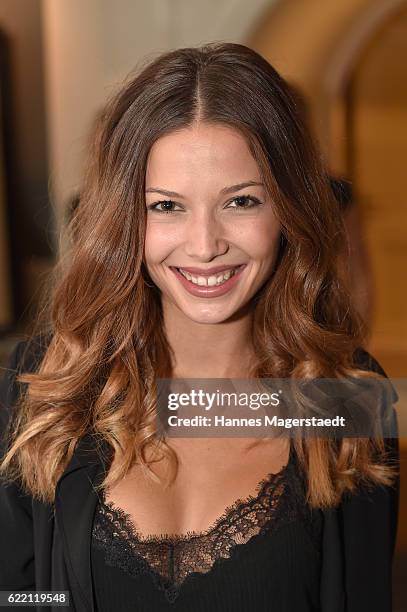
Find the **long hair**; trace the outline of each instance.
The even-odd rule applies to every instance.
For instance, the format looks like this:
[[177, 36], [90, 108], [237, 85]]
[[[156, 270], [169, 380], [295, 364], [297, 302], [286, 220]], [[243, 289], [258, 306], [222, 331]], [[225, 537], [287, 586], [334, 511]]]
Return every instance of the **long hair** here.
[[[157, 434], [156, 377], [171, 378], [173, 362], [171, 348], [164, 333], [160, 293], [149, 277], [143, 261], [146, 217], [144, 188], [147, 158], [152, 145], [162, 136], [202, 121], [231, 127], [242, 132], [258, 165], [282, 228], [275, 270], [253, 300], [253, 333], [257, 356], [250, 377], [310, 377], [377, 376], [354, 366], [354, 351], [362, 346], [365, 330], [338, 275], [338, 256], [345, 237], [341, 214], [330, 187], [326, 169], [285, 81], [264, 58], [243, 44], [212, 43], [199, 48], [181, 48], [158, 56], [134, 76], [108, 101], [93, 128], [80, 200], [68, 227], [69, 247], [57, 263], [54, 283], [46, 309], [46, 327], [52, 336], [37, 371], [16, 377], [26, 387], [16, 414], [12, 443], [2, 463], [2, 472], [20, 479], [27, 491], [45, 501], [54, 501], [55, 487], [80, 438], [88, 432], [108, 443], [115, 461], [100, 487], [114, 486], [137, 461], [156, 479], [146, 455], [148, 449], [168, 456], [176, 468], [175, 454]], [[353, 490], [361, 482], [391, 484], [394, 471], [384, 460], [384, 439], [345, 438], [338, 444], [323, 438], [293, 440], [308, 483], [307, 497], [311, 506], [326, 507], [338, 504], [344, 491]]]

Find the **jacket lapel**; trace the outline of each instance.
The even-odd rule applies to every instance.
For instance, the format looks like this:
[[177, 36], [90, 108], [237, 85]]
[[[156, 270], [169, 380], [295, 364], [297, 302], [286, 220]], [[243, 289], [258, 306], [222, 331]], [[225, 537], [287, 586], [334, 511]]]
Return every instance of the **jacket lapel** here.
[[103, 480], [106, 462], [101, 459], [109, 454], [108, 445], [102, 444], [102, 453], [96, 449], [91, 435], [87, 434], [80, 440], [70, 461], [66, 467], [56, 486], [55, 509], [55, 520], [62, 536], [64, 553], [71, 589], [71, 596], [77, 612], [94, 612], [90, 554], [91, 548], [92, 525], [98, 497], [95, 487]]

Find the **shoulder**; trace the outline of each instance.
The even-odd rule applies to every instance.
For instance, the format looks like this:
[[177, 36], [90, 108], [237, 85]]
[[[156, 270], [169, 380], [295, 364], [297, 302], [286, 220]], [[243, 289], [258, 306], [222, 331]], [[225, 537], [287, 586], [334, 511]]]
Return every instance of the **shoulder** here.
[[52, 338], [52, 333], [43, 333], [17, 340], [6, 361], [5, 365], [0, 368], [0, 381], [10, 381], [16, 378], [17, 375], [24, 372], [34, 372], [39, 366], [49, 344]]
[[34, 371], [38, 365], [39, 365], [52, 338], [52, 333], [45, 333], [43, 334], [38, 334], [32, 337], [23, 338], [18, 340], [10, 353], [6, 364], [2, 369], [5, 375], [15, 375], [24, 371]]
[[358, 347], [354, 353], [353, 358], [354, 364], [358, 367], [362, 369], [374, 371], [379, 373], [382, 375], [387, 377], [386, 373], [380, 364], [375, 358], [375, 357], [362, 347]]
[[0, 367], [0, 431], [4, 432], [9, 422], [13, 409], [20, 397], [24, 389], [24, 384], [17, 381], [17, 376], [22, 373], [33, 372], [38, 368], [44, 355], [52, 336], [51, 334], [40, 334], [30, 338], [21, 339], [16, 343], [9, 356], [4, 366]]
[[[378, 485], [363, 487], [352, 493], [344, 495], [340, 504], [336, 510], [341, 541], [341, 557], [344, 563], [344, 582], [346, 602], [346, 608], [353, 611], [388, 612], [392, 610], [392, 598], [391, 569], [395, 548], [398, 520], [399, 488], [400, 483], [398, 474], [392, 486]], [[354, 364], [361, 369], [375, 372], [387, 378], [393, 392], [393, 397], [390, 403], [398, 400], [398, 396], [385, 371], [376, 358], [363, 348], [359, 348], [354, 354]], [[384, 440], [389, 456], [397, 467], [399, 463], [398, 436]], [[328, 529], [326, 546], [330, 549], [335, 546], [337, 533]], [[391, 414], [394, 421], [394, 430], [397, 435], [397, 419], [395, 409], [390, 406]]]
[[379, 374], [385, 378], [390, 382], [392, 397], [391, 399], [393, 404], [399, 400], [398, 393], [391, 382], [386, 372], [381, 365], [377, 359], [363, 347], [360, 347], [354, 352], [353, 359], [354, 366], [359, 368], [363, 370], [375, 372]]
[[[399, 481], [398, 474], [394, 483], [388, 486], [381, 485], [362, 487], [354, 494], [343, 495], [342, 511], [347, 519], [348, 532], [357, 540], [360, 534], [366, 530], [366, 550], [368, 550], [369, 528], [375, 525], [377, 529], [376, 535], [370, 530], [370, 537], [376, 537], [381, 528], [381, 537], [388, 538], [387, 543], [393, 550], [395, 541], [395, 533], [398, 511]], [[354, 354], [354, 364], [361, 369], [375, 372], [386, 378], [388, 383], [389, 394], [383, 392], [382, 399], [382, 418], [390, 419], [391, 423], [387, 431], [391, 432], [391, 437], [384, 438], [385, 447], [388, 453], [388, 461], [399, 468], [398, 424], [396, 411], [392, 404], [398, 401], [399, 397], [391, 381], [380, 363], [366, 349], [360, 348]], [[352, 529], [357, 525], [358, 534]]]

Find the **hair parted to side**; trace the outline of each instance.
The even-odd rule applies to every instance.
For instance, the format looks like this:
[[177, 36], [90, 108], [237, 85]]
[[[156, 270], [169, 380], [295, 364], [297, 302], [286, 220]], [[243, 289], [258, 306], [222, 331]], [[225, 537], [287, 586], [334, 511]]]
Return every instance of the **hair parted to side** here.
[[[274, 273], [253, 300], [253, 331], [258, 360], [249, 376], [259, 377], [333, 377], [378, 375], [354, 367], [353, 354], [363, 343], [365, 329], [338, 274], [338, 258], [345, 235], [340, 212], [329, 186], [327, 173], [285, 81], [267, 61], [249, 47], [232, 43], [213, 43], [197, 48], [182, 48], [158, 56], [107, 102], [93, 130], [80, 202], [69, 225], [70, 247], [55, 268], [55, 282], [45, 309], [46, 328], [52, 337], [36, 373], [21, 373], [16, 380], [27, 385], [16, 413], [12, 442], [2, 462], [2, 473], [20, 480], [27, 491], [45, 501], [53, 502], [56, 484], [82, 435], [89, 432], [111, 445], [115, 465], [100, 486], [113, 486], [137, 460], [156, 478], [146, 459], [147, 448], [167, 454], [176, 470], [175, 454], [156, 434], [155, 379], [172, 377], [172, 353], [164, 332], [159, 291], [150, 280], [143, 263], [146, 216], [144, 191], [147, 157], [154, 142], [164, 135], [204, 121], [233, 127], [243, 134], [258, 165], [282, 227], [281, 242]], [[293, 443], [308, 480], [308, 502], [316, 508], [336, 505], [345, 491], [352, 491], [361, 482], [391, 484], [396, 471], [383, 460], [385, 448], [382, 439], [348, 438], [336, 443], [325, 438], [295, 439]]]

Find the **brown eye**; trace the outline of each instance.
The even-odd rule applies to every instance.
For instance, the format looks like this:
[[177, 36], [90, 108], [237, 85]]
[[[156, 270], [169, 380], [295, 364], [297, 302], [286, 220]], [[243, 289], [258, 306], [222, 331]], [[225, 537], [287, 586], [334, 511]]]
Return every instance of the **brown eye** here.
[[[150, 210], [160, 213], [169, 213], [176, 212], [173, 207], [176, 206], [175, 202], [174, 202], [170, 200], [163, 200], [150, 205], [147, 207], [149, 211]], [[157, 208], [158, 206], [163, 207], [161, 208]]]
[[240, 196], [235, 199], [236, 203], [237, 201], [238, 206], [244, 207], [247, 203], [250, 200], [245, 196]]
[[235, 197], [231, 200], [230, 204], [236, 203], [236, 206], [227, 206], [230, 208], [237, 210], [244, 210], [249, 208], [253, 208], [261, 205], [261, 201], [252, 196], [245, 195]]

